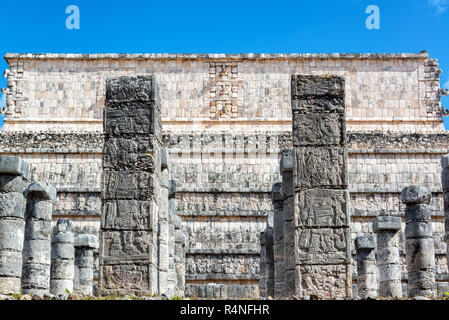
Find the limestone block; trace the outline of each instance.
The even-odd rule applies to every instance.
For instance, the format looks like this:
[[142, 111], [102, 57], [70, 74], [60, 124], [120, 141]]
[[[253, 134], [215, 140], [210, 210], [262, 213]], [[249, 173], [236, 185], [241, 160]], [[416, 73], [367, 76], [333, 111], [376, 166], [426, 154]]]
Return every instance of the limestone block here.
[[350, 265], [305, 265], [300, 267], [301, 277], [301, 290], [302, 296], [316, 295], [325, 298], [330, 298], [351, 296], [352, 286], [351, 275], [348, 269]]
[[312, 188], [347, 188], [348, 183], [347, 170], [347, 153], [345, 148], [325, 147], [318, 147], [314, 148], [310, 147], [295, 148], [295, 161], [296, 165], [295, 176], [295, 189], [299, 191]]
[[170, 167], [170, 162], [169, 149], [165, 148], [161, 148], [161, 168], [163, 169], [167, 168], [168, 170]]
[[432, 225], [430, 221], [410, 221], [410, 222], [406, 224], [405, 231], [405, 236], [407, 239], [420, 238], [431, 238], [433, 234], [432, 229]]
[[155, 212], [155, 207], [154, 203], [150, 201], [132, 200], [113, 200], [104, 202], [103, 206], [102, 223], [102, 228], [118, 230], [144, 230], [155, 231], [157, 222], [157, 212]]
[[291, 91], [292, 97], [308, 97], [306, 98], [325, 96], [323, 97], [336, 96], [344, 96], [345, 81], [342, 77], [325, 75], [321, 76], [313, 75], [292, 75], [291, 84]]
[[306, 146], [318, 146], [343, 145], [346, 133], [345, 117], [343, 113], [317, 113], [314, 111], [303, 113], [297, 111], [293, 113], [293, 144], [295, 147]]
[[7, 218], [13, 218], [24, 219], [24, 198], [22, 194], [17, 192], [12, 192], [8, 193], [0, 193], [0, 219]]
[[129, 294], [133, 293], [146, 294], [150, 293], [152, 285], [156, 285], [150, 283], [151, 279], [156, 279], [151, 277], [151, 264], [138, 265], [132, 264], [129, 265], [125, 264], [119, 265], [104, 265], [100, 270], [100, 277], [102, 285], [100, 289], [100, 294], [109, 294], [112, 292], [120, 294]]
[[104, 230], [101, 232], [102, 240], [102, 246], [101, 250], [100, 263], [105, 264], [121, 264], [127, 262], [147, 262], [156, 261], [157, 257], [156, 245], [157, 241], [157, 235], [151, 231], [108, 231]]
[[406, 257], [408, 269], [412, 270], [416, 268], [417, 269], [424, 269], [435, 268], [435, 263], [434, 246], [432, 238], [425, 238], [423, 239], [407, 239], [406, 244]]
[[317, 229], [296, 229], [297, 249], [297, 264], [329, 264], [348, 263], [351, 261], [350, 248], [350, 242], [349, 230], [346, 228], [333, 229], [335, 228], [321, 228]]
[[377, 216], [374, 221], [373, 227], [373, 231], [376, 232], [384, 231], [388, 231], [392, 232], [397, 231], [401, 229], [401, 218], [399, 217], [387, 216]]
[[133, 77], [123, 76], [125, 77], [110, 78], [106, 79], [106, 98], [108, 103], [116, 103], [132, 101], [151, 102], [158, 101], [158, 90], [152, 76], [137, 76]]
[[312, 190], [307, 190], [296, 195], [298, 207], [296, 211], [297, 215], [297, 226], [306, 227], [336, 227], [349, 226], [349, 195], [347, 191], [326, 189], [314, 189]]
[[355, 246], [356, 250], [370, 250], [370, 251], [376, 248], [376, 240], [373, 235], [365, 235], [361, 236], [358, 236], [355, 241]]
[[23, 193], [26, 199], [37, 199], [44, 200], [55, 201], [57, 193], [56, 189], [53, 185], [49, 183], [36, 181], [27, 186]]
[[405, 219], [407, 224], [411, 222], [417, 222], [422, 221], [422, 222], [426, 221], [430, 221], [432, 213], [428, 205], [426, 204], [415, 204], [413, 205], [409, 205], [406, 207], [405, 214]]
[[430, 204], [431, 197], [431, 193], [429, 189], [425, 187], [421, 186], [410, 186], [404, 188], [401, 193], [401, 199], [403, 203], [407, 205], [420, 204]]
[[149, 199], [153, 193], [155, 178], [152, 173], [142, 171], [138, 172], [126, 171], [104, 171], [103, 173], [102, 196], [104, 200], [124, 199], [145, 200]]
[[282, 149], [281, 152], [280, 171], [281, 173], [285, 172], [289, 172], [293, 171], [294, 165], [294, 154], [292, 149]]
[[29, 180], [30, 178], [30, 168], [28, 163], [23, 160], [19, 157], [15, 156], [0, 156], [0, 173], [8, 175], [19, 175], [23, 177], [24, 179]]
[[77, 247], [83, 247], [93, 249], [97, 249], [98, 247], [98, 241], [97, 236], [90, 234], [80, 234], [74, 238], [74, 246]]
[[11, 174], [9, 175], [3, 174], [1, 175], [0, 176], [0, 192], [4, 192], [6, 193], [13, 192], [22, 193], [25, 186], [25, 182], [22, 176], [19, 176]]
[[308, 99], [296, 99], [292, 100], [292, 112], [300, 112], [304, 113], [308, 112], [329, 113], [344, 113], [345, 109], [344, 97], [340, 96], [336, 96], [332, 97], [319, 97]]
[[127, 171], [125, 170], [155, 172], [155, 168], [157, 164], [157, 156], [159, 155], [158, 144], [154, 137], [150, 136], [148, 137], [135, 137], [131, 138], [111, 137], [107, 139], [104, 144], [103, 157], [103, 167], [106, 169], [118, 171]]
[[275, 183], [272, 188], [271, 197], [273, 202], [283, 201], [284, 200], [284, 196], [282, 192], [282, 183]]
[[[43, 231], [47, 232], [48, 225], [44, 222], [51, 222], [53, 210], [53, 204], [49, 201], [44, 201], [37, 199], [36, 200], [28, 199], [26, 204], [25, 217], [30, 224], [36, 223], [41, 225]], [[28, 232], [28, 227], [27, 225], [26, 236], [30, 236], [33, 234]], [[35, 226], [38, 228], [40, 226]]]

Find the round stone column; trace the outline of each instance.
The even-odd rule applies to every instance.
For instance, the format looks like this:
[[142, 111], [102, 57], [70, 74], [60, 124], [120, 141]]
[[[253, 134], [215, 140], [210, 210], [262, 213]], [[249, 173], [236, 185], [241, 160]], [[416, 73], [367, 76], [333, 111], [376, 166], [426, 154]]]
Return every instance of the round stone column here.
[[361, 299], [373, 298], [377, 296], [377, 270], [375, 253], [376, 243], [375, 238], [371, 235], [363, 235], [357, 237], [355, 241], [356, 252], [357, 268], [357, 274], [358, 294]]
[[32, 182], [24, 191], [24, 195], [27, 200], [25, 215], [26, 219], [25, 236], [23, 255], [22, 286], [22, 293], [29, 294], [42, 295], [49, 292], [50, 284], [51, 244], [52, 201], [56, 200], [56, 190], [52, 185], [42, 182]]
[[25, 200], [23, 195], [23, 191], [25, 184], [25, 180], [29, 180], [30, 172], [28, 164], [18, 157], [12, 156], [0, 156], [0, 294], [21, 294], [21, 281], [23, 260], [22, 255], [23, 251], [25, 223], [24, 218], [24, 210]]
[[406, 206], [405, 216], [406, 220], [405, 236], [406, 240], [406, 257], [408, 273], [408, 297], [422, 296], [435, 297], [435, 258], [433, 237], [431, 221], [431, 212], [428, 205], [431, 200], [431, 192], [427, 188], [419, 186], [411, 186], [402, 189], [402, 201]]
[[377, 262], [379, 273], [379, 296], [384, 297], [391, 297], [398, 298], [402, 297], [402, 275], [400, 263], [399, 242], [399, 234], [398, 232], [401, 228], [401, 217], [381, 216], [375, 217], [373, 228], [377, 236]]
[[74, 270], [74, 236], [71, 230], [72, 224], [69, 219], [64, 218], [58, 220], [56, 227], [56, 232], [52, 238], [51, 261], [51, 269], [50, 290], [53, 295], [59, 295], [73, 292]]
[[93, 283], [94, 261], [94, 250], [98, 248], [98, 240], [95, 235], [87, 234], [81, 234], [74, 238], [75, 254], [75, 264], [78, 268], [79, 276], [79, 288], [76, 290], [83, 295], [88, 296], [92, 296], [93, 292]]

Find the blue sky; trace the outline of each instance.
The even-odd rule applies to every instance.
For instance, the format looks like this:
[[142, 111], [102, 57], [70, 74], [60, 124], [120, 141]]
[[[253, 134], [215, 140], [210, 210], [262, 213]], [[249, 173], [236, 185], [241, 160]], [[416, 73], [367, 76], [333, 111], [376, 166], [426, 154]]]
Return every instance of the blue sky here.
[[[275, 53], [382, 52], [418, 52], [426, 48], [432, 58], [438, 58], [443, 72], [441, 79], [442, 87], [449, 88], [449, 0], [326, 0], [308, 1], [294, 0], [290, 1], [240, 0], [215, 1], [211, 0], [153, 1], [149, 0], [107, 1], [100, 0], [42, 1], [35, 0], [21, 1], [0, 0], [1, 18], [0, 56], [4, 56], [8, 52], [33, 53], [162, 53], [233, 53], [252, 52]], [[380, 30], [368, 30], [365, 26], [365, 21], [368, 16], [365, 12], [368, 5], [377, 5], [380, 10]], [[68, 30], [65, 24], [67, 16], [66, 7], [70, 5], [77, 5], [80, 10], [80, 30]], [[7, 68], [6, 62], [1, 58], [0, 72]], [[0, 78], [0, 87], [6, 87], [6, 79]], [[449, 98], [443, 98], [443, 105], [449, 106]], [[445, 126], [449, 129], [449, 119], [445, 118]]]

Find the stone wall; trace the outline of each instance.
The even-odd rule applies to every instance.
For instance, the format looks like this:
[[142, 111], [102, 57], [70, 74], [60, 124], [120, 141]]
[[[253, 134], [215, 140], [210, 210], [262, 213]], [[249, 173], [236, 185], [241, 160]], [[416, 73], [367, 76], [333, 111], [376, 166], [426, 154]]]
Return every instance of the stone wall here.
[[[102, 125], [106, 77], [154, 73], [161, 91], [162, 144], [169, 149], [172, 165], [172, 178], [177, 181], [176, 208], [189, 235], [187, 239], [187, 259], [194, 265], [207, 266], [221, 260], [231, 275], [224, 280], [219, 272], [208, 267], [201, 278], [187, 270], [187, 285], [192, 284], [200, 294], [223, 292], [237, 293], [239, 284], [250, 288], [258, 283], [258, 268], [259, 233], [264, 230], [266, 214], [273, 210], [270, 197], [271, 185], [282, 180], [279, 171], [280, 149], [291, 148], [291, 74], [334, 74], [345, 78], [349, 192], [353, 208], [351, 214], [352, 242], [359, 233], [372, 233], [372, 220], [379, 213], [403, 216], [404, 208], [400, 201], [400, 189], [411, 184], [425, 185], [433, 191], [432, 213], [437, 261], [437, 279], [446, 281], [446, 264], [444, 243], [438, 239], [444, 232], [442, 195], [439, 163], [441, 156], [447, 153], [449, 138], [444, 132], [440, 108], [438, 63], [426, 54], [319, 55], [22, 55], [9, 54], [6, 58], [10, 69], [7, 92], [7, 113], [0, 143], [0, 153], [20, 156], [32, 166], [32, 179], [52, 182], [58, 190], [58, 199], [54, 207], [54, 218], [71, 217], [74, 233], [99, 233], [101, 207], [100, 194], [103, 142]], [[254, 268], [247, 271], [244, 266], [247, 259], [253, 259]], [[215, 283], [217, 288], [207, 287], [207, 283]], [[352, 268], [354, 280], [357, 268]]]

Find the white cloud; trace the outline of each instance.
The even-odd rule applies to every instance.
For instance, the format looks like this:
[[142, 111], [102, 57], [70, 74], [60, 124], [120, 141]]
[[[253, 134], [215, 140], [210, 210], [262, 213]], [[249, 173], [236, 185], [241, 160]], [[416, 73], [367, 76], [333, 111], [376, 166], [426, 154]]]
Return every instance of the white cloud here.
[[445, 85], [444, 83], [444, 88], [449, 89], [449, 78], [448, 81], [446, 81]]
[[428, 4], [429, 5], [436, 8], [438, 14], [440, 14], [446, 11], [449, 7], [449, 0], [427, 0]]

